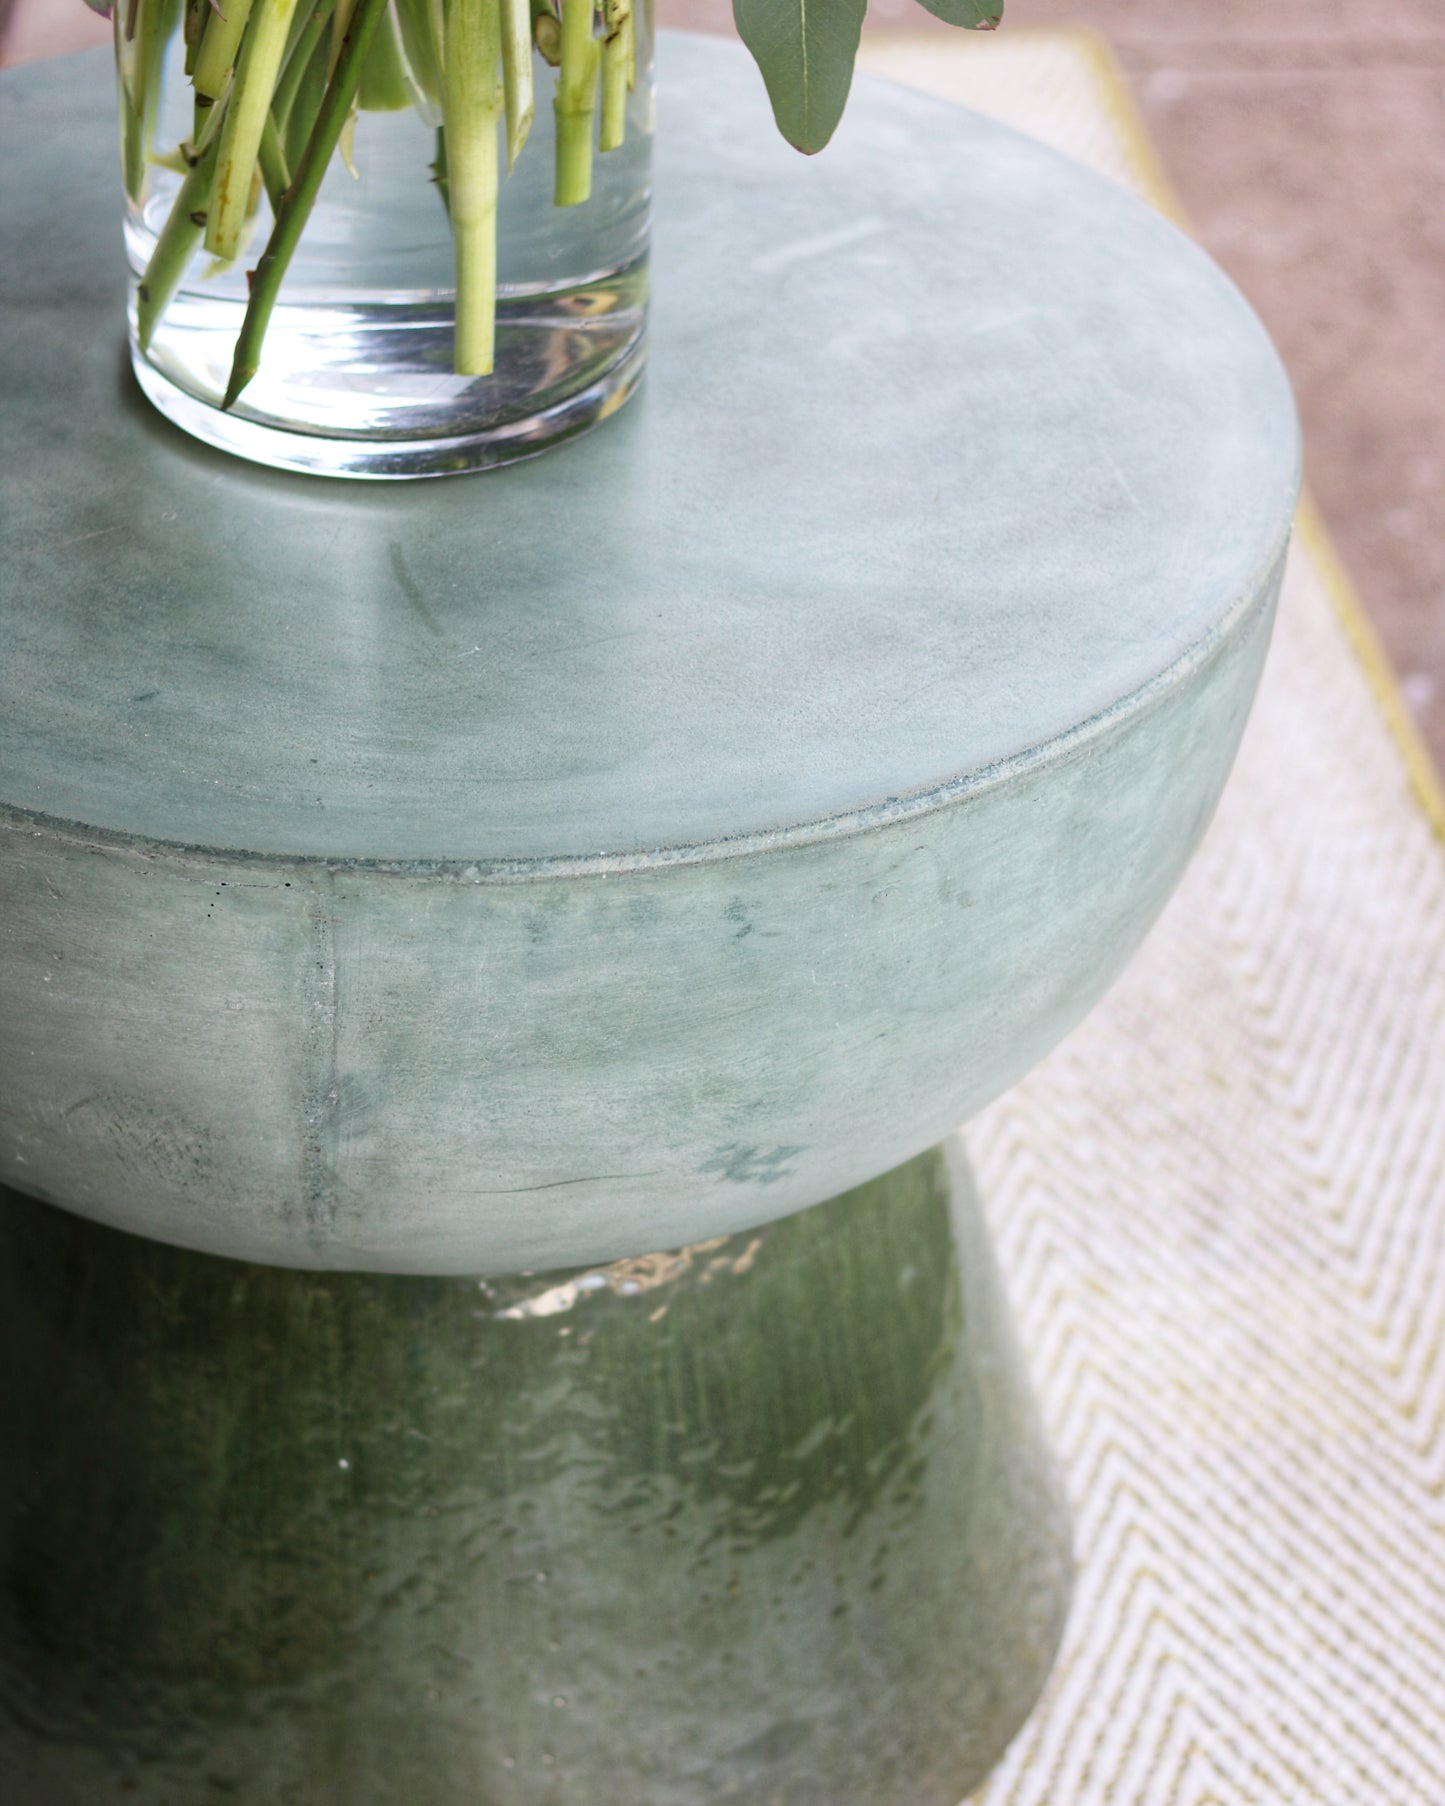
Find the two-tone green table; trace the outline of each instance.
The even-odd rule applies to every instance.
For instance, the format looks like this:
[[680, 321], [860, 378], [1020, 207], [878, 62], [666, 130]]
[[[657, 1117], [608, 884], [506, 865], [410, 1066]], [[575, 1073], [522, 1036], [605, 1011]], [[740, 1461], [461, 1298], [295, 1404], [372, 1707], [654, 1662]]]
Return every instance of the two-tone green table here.
[[102, 61], [34, 68], [1, 81], [5, 451], [0, 681], [0, 1575], [0, 1792], [29, 1806], [382, 1806], [949, 1805], [986, 1771], [1042, 1686], [1066, 1609], [1068, 1535], [954, 1126], [1039, 1059], [1111, 982], [1170, 893], [1223, 786], [1264, 655], [1298, 478], [1295, 418], [1279, 363], [1239, 296], [1191, 245], [1125, 195], [1020, 137], [918, 96], [864, 82], [827, 156], [805, 164], [774, 140], [751, 65], [728, 46], [664, 39], [653, 354], [644, 393], [589, 438], [487, 477], [385, 488], [270, 475], [197, 447], [147, 411], [124, 367]]

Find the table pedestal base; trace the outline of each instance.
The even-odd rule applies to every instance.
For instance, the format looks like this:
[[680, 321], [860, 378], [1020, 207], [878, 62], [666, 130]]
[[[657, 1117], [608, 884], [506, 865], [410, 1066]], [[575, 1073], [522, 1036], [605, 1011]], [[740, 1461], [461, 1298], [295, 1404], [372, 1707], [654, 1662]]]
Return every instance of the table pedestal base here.
[[953, 1806], [996, 1759], [1040, 1692], [1061, 1630], [1070, 1576], [1067, 1525], [961, 1148], [952, 1142], [847, 1195], [751, 1233], [586, 1271], [485, 1281], [309, 1272], [244, 1265], [136, 1239], [0, 1191], [0, 1794], [49, 1806], [292, 1806], [846, 1806]]

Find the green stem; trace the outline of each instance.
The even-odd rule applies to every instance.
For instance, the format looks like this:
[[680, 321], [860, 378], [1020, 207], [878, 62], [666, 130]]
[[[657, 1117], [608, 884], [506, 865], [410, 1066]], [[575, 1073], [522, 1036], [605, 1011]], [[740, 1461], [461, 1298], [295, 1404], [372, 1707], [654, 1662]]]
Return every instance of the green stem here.
[[301, 37], [314, 17], [316, 8], [312, 0], [298, 0], [288, 32], [286, 45], [282, 61], [283, 71], [287, 67]]
[[334, 0], [329, 73], [333, 73], [343, 48], [356, 6], [356, 0]]
[[445, 50], [442, 73], [442, 99], [446, 142], [449, 207], [455, 249], [456, 307], [454, 370], [463, 375], [489, 374], [493, 368], [496, 288], [496, 215], [499, 177], [498, 130], [500, 119], [497, 73], [502, 47], [500, 0], [447, 0], [445, 11]]
[[190, 142], [187, 160], [192, 167], [205, 151], [219, 143], [220, 129], [226, 114], [226, 103], [208, 103], [200, 115], [198, 127]]
[[512, 169], [531, 129], [535, 107], [532, 66], [531, 0], [501, 0], [501, 49], [504, 85], [508, 171]]
[[432, 174], [432, 180], [437, 189], [445, 211], [450, 220], [450, 201], [445, 128], [438, 125], [435, 136], [435, 157], [430, 167]]
[[563, 0], [559, 74], [554, 101], [556, 148], [554, 201], [559, 207], [585, 202], [591, 195], [593, 141], [600, 54], [593, 32], [593, 0]]
[[147, 351], [156, 328], [202, 238], [206, 221], [205, 211], [213, 180], [218, 143], [214, 139], [205, 153], [196, 161], [183, 181], [148, 262], [137, 293], [137, 336], [141, 351]]
[[183, 29], [183, 42], [185, 51], [184, 72], [189, 77], [193, 77], [196, 61], [202, 44], [209, 11], [207, 0], [185, 0], [185, 9]]
[[249, 303], [237, 345], [223, 408], [229, 409], [256, 373], [263, 341], [282, 281], [308, 219], [343, 128], [353, 106], [370, 45], [387, 0], [359, 0], [300, 163], [274, 223], [272, 232], [252, 278]]
[[208, 215], [205, 243], [212, 255], [230, 262], [237, 255], [251, 188], [296, 0], [256, 0], [234, 77], [233, 88], [221, 134], [215, 184]]
[[[291, 88], [285, 104], [284, 143], [288, 165], [294, 171], [298, 168], [317, 117], [328, 86], [329, 45], [326, 40], [327, 26], [325, 22], [299, 78]], [[273, 113], [278, 108], [279, 90], [277, 99], [273, 99]]]
[[532, 0], [532, 21], [533, 39], [536, 50], [552, 69], [556, 69], [560, 65], [561, 45], [561, 23], [557, 16], [543, 0]]
[[621, 147], [625, 138], [626, 110], [629, 82], [632, 17], [630, 0], [604, 0], [603, 14], [606, 33], [601, 45], [601, 115], [598, 150], [605, 152]]
[[259, 160], [261, 175], [273, 215], [278, 213], [287, 188], [290, 184], [290, 177], [279, 130], [273, 114], [268, 111], [264, 124], [259, 149]]
[[331, 11], [331, 0], [321, 0], [308, 13], [301, 30], [294, 37], [272, 100], [272, 112], [280, 131], [285, 134], [297, 95], [318, 45], [325, 34]]
[[[121, 89], [123, 178], [128, 196], [138, 204], [144, 197], [147, 165], [152, 153], [160, 100], [164, 56], [180, 18], [181, 0], [135, 0], [125, 15], [125, 40], [117, 43], [118, 66], [122, 72]], [[119, 34], [121, 14], [116, 15]]]
[[211, 12], [206, 22], [204, 34], [196, 57], [192, 80], [197, 94], [215, 100], [223, 97], [236, 63], [237, 55], [252, 5], [252, 0], [226, 0], [225, 13]]
[[121, 132], [122, 175], [125, 192], [132, 201], [138, 202], [141, 197], [145, 166], [142, 112], [143, 100], [137, 93], [138, 59], [127, 32], [128, 15], [118, 6], [113, 14]]

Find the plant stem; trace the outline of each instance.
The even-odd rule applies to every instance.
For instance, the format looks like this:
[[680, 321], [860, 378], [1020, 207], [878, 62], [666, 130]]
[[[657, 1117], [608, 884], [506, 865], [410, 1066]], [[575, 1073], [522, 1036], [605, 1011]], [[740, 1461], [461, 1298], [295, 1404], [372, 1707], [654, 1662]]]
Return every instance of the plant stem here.
[[631, 0], [603, 0], [603, 15], [606, 32], [601, 45], [601, 115], [598, 150], [605, 152], [619, 148], [624, 142], [630, 59], [629, 46], [632, 24]]
[[220, 128], [226, 115], [226, 104], [222, 103], [207, 103], [205, 110], [199, 114], [198, 129], [190, 141], [188, 147], [182, 147], [182, 153], [188, 167], [194, 167], [201, 156], [219, 142]]
[[185, 52], [184, 71], [188, 77], [193, 76], [196, 62], [203, 39], [209, 11], [206, 0], [185, 0], [185, 9], [183, 29], [183, 40]]
[[288, 65], [296, 46], [314, 15], [315, 7], [312, 0], [298, 0], [288, 31], [286, 45], [282, 61], [283, 70]]
[[[325, 40], [326, 20], [307, 58], [305, 67], [297, 81], [291, 85], [285, 104], [284, 143], [288, 165], [293, 171], [298, 168], [326, 92], [328, 81], [329, 46]], [[273, 113], [279, 104], [281, 92], [280, 87], [273, 101]]]
[[137, 338], [142, 352], [148, 349], [155, 330], [180, 281], [191, 256], [201, 241], [206, 221], [205, 210], [212, 185], [217, 151], [216, 139], [197, 160], [184, 179], [150, 257], [137, 293]]
[[272, 99], [272, 113], [280, 132], [285, 134], [297, 95], [317, 47], [326, 31], [331, 11], [331, 0], [319, 0], [318, 4], [310, 7], [301, 30], [295, 34]]
[[253, 0], [227, 0], [225, 13], [211, 12], [206, 22], [204, 34], [196, 57], [192, 80], [196, 93], [214, 101], [223, 97], [233, 70]]
[[445, 211], [450, 221], [450, 200], [447, 164], [446, 136], [444, 127], [438, 125], [435, 136], [435, 158], [430, 166], [433, 184], [437, 189]]
[[159, 108], [163, 59], [179, 19], [181, 0], [135, 0], [135, 6], [126, 16], [127, 26], [134, 28], [131, 42], [117, 44], [118, 66], [122, 71], [121, 88], [123, 178], [127, 195], [138, 204], [143, 197]]
[[268, 110], [264, 123], [259, 149], [260, 172], [273, 215], [279, 211], [286, 190], [290, 183], [290, 177], [279, 130], [274, 115]]
[[599, 47], [593, 35], [593, 0], [563, 0], [560, 64], [554, 104], [555, 115], [556, 151], [554, 202], [560, 207], [585, 202], [591, 195], [593, 141], [599, 66]]
[[252, 175], [255, 170], [296, 0], [257, 0], [244, 39], [222, 130], [215, 183], [208, 214], [205, 243], [211, 254], [228, 262], [236, 256], [245, 219]]
[[356, 0], [334, 0], [329, 73], [333, 73], [342, 51], [356, 6]]
[[512, 169], [531, 129], [535, 107], [532, 68], [531, 0], [501, 0], [501, 49], [504, 85], [508, 171]]
[[493, 368], [496, 285], [496, 217], [499, 172], [498, 129], [500, 121], [498, 65], [502, 49], [500, 0], [446, 0], [442, 92], [450, 214], [455, 250], [456, 284], [455, 371], [465, 375], [489, 374]]
[[140, 202], [144, 177], [145, 155], [143, 112], [144, 100], [139, 72], [140, 60], [126, 31], [127, 16], [118, 6], [113, 13], [113, 19], [121, 130], [122, 175], [125, 192], [132, 201]]
[[252, 276], [249, 304], [238, 341], [223, 407], [229, 410], [256, 372], [265, 333], [284, 275], [306, 223], [344, 125], [351, 112], [370, 45], [387, 0], [358, 0], [346, 37], [291, 186], [284, 197], [262, 257]]
[[560, 65], [561, 43], [561, 22], [544, 0], [532, 0], [532, 20], [533, 40], [537, 51], [552, 69], [556, 69]]

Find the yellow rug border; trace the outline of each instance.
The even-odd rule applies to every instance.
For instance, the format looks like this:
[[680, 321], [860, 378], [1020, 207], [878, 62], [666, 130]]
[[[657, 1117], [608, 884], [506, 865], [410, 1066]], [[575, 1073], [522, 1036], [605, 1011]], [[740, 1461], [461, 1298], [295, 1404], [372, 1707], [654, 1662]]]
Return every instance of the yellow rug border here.
[[[1445, 789], [1429, 750], [1404, 701], [1393, 668], [1307, 487], [1296, 518], [1296, 537], [1312, 562], [1403, 762], [1411, 791], [1441, 844], [1445, 848]], [[1117, 132], [1140, 189], [1155, 208], [1193, 236], [1189, 216], [1159, 154], [1123, 69], [1105, 36], [1083, 27], [1028, 26], [1014, 29], [1010, 36], [1070, 45], [1081, 52], [1092, 73], [1106, 113]], [[878, 34], [870, 41], [918, 42], [918, 34], [894, 30]]]

